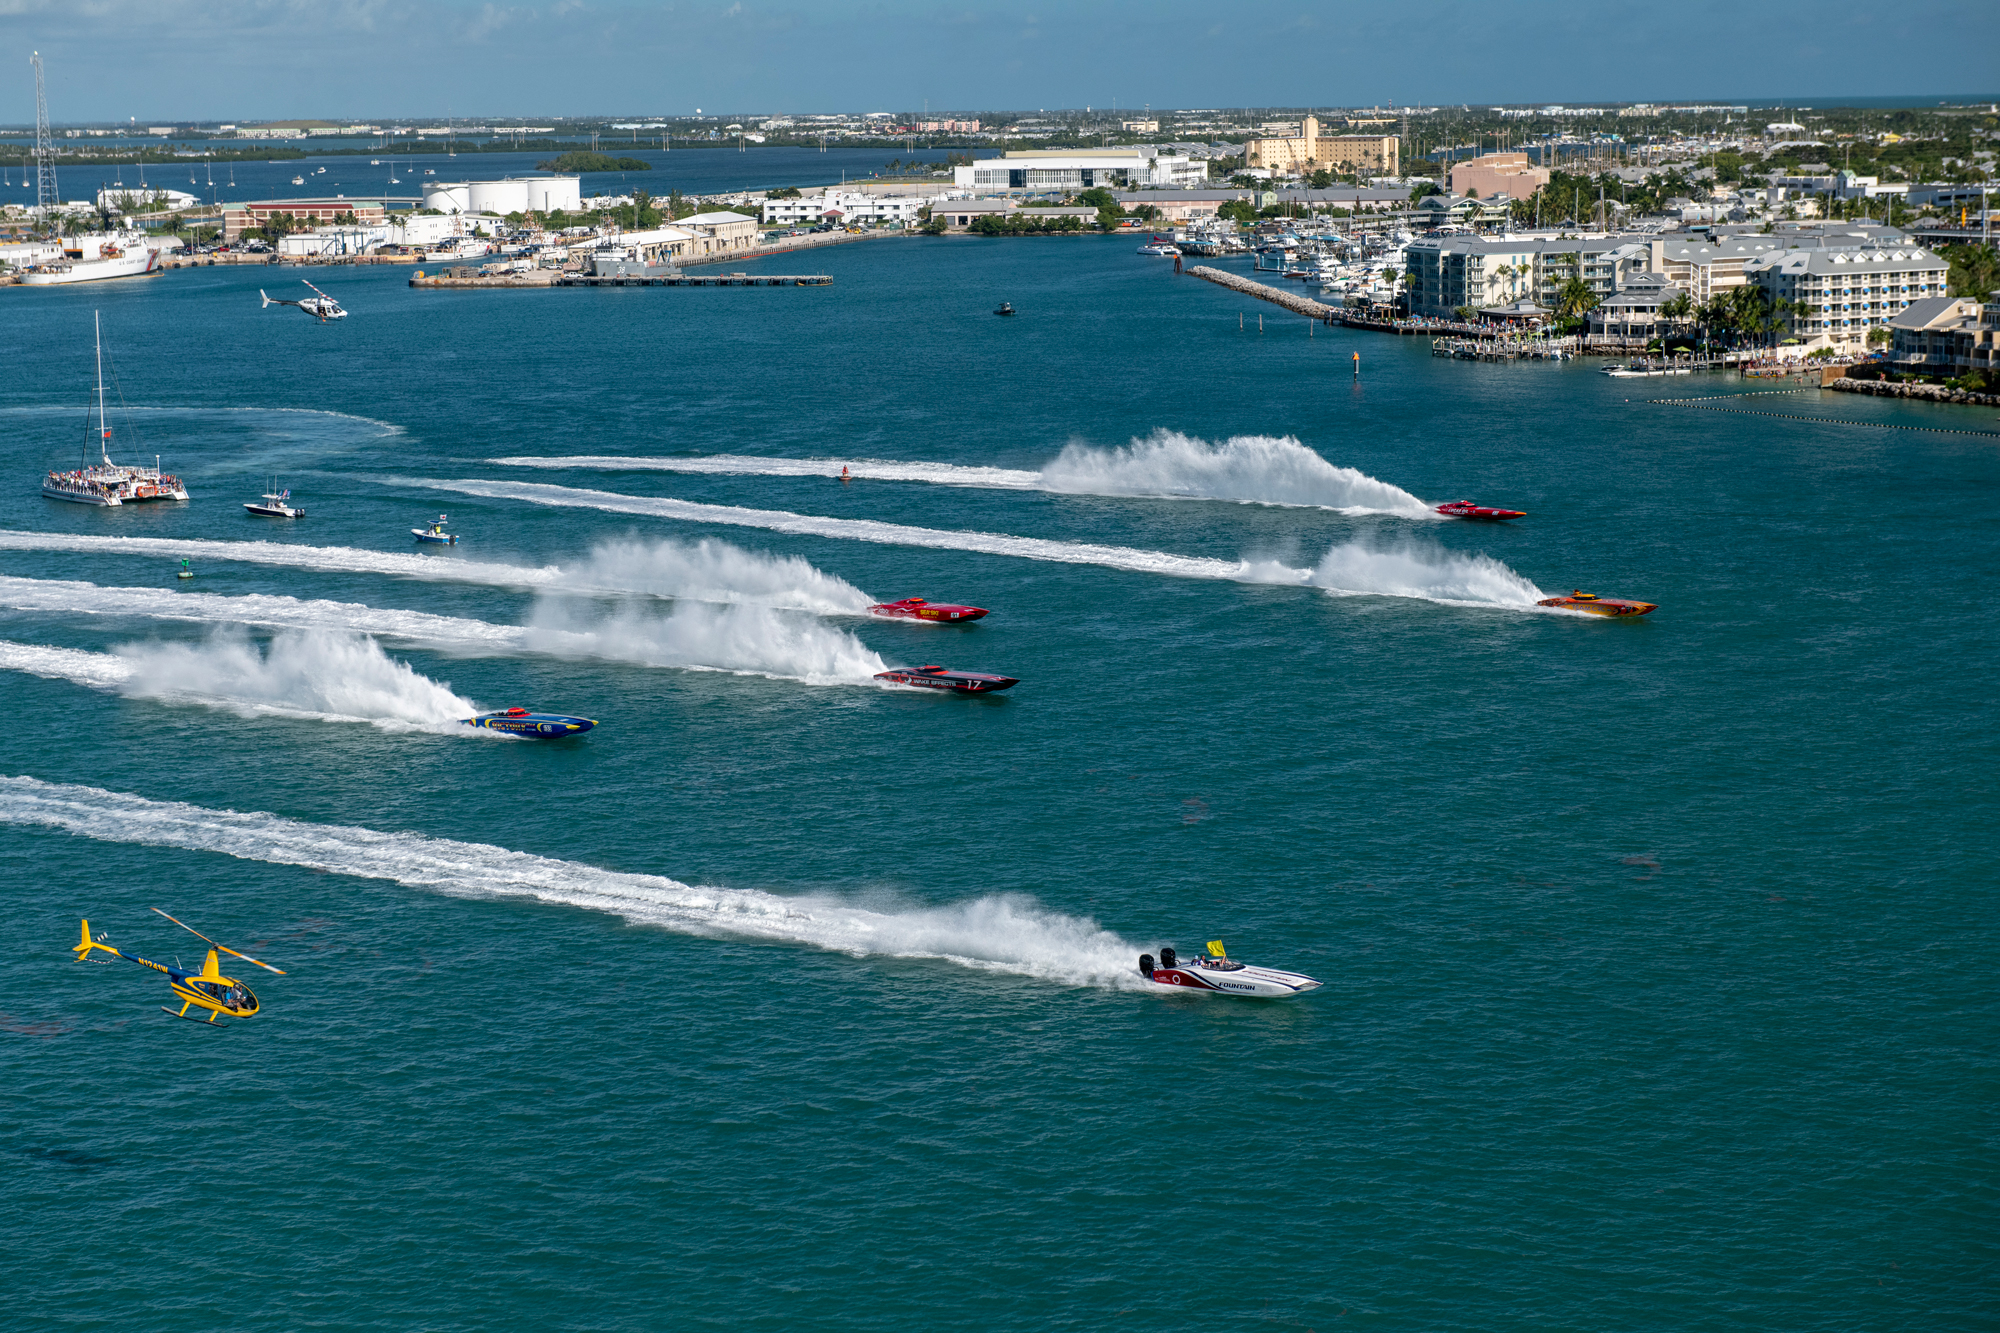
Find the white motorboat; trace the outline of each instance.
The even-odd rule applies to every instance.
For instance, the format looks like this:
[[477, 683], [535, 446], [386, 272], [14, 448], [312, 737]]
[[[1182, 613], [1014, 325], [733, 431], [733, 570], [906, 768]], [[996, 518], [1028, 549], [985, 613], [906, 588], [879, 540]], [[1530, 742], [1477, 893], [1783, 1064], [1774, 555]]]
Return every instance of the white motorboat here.
[[1299, 974], [1250, 965], [1228, 958], [1219, 940], [1208, 944], [1208, 955], [1186, 963], [1180, 962], [1173, 947], [1162, 948], [1157, 964], [1150, 954], [1141, 954], [1139, 964], [1141, 974], [1154, 983], [1242, 997], [1280, 999], [1296, 997], [1322, 987], [1322, 982]]
[[262, 495], [259, 502], [244, 502], [244, 508], [253, 515], [289, 519], [304, 518], [306, 510], [289, 505], [290, 495], [289, 489], [277, 490], [273, 481], [273, 490]]
[[181, 479], [161, 472], [157, 457], [155, 469], [118, 465], [108, 458], [108, 444], [111, 434], [106, 415], [100, 322], [97, 345], [97, 427], [100, 462], [65, 471], [51, 470], [45, 477], [41, 494], [50, 499], [108, 507], [118, 507], [140, 501], [168, 499], [186, 501], [190, 497]]
[[1608, 367], [1602, 373], [1610, 377], [1619, 378], [1658, 377], [1691, 374], [1692, 368], [1681, 366], [1649, 366], [1637, 363], [1630, 365]]
[[63, 243], [65, 257], [29, 267], [19, 276], [18, 281], [23, 286], [60, 285], [122, 277], [151, 275], [160, 272], [157, 251], [145, 245], [139, 235], [120, 233], [67, 238]]
[[446, 515], [441, 514], [428, 528], [411, 529], [418, 543], [443, 544], [453, 545], [459, 542], [458, 535], [445, 532], [444, 527], [448, 520]]
[[295, 175], [290, 183], [296, 186], [303, 185], [305, 181], [303, 176]]

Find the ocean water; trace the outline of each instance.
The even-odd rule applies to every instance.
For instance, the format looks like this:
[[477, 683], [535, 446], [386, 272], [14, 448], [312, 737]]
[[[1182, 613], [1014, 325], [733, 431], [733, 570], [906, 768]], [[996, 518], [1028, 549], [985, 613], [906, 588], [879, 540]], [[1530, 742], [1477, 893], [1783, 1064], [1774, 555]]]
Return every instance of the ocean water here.
[[[1993, 413], [1803, 391], [1683, 409], [1644, 400], [1760, 391], [1733, 378], [1612, 382], [1585, 366], [1434, 361], [1423, 342], [1327, 330], [1170, 271], [1123, 239], [873, 241], [810, 256], [836, 280], [823, 289], [411, 292], [397, 270], [307, 272], [353, 312], [331, 326], [257, 304], [299, 273], [213, 269], [1, 299], [0, 496], [0, 857], [9, 908], [0, 1066], [1, 1275], [22, 1326], [478, 1329], [1173, 1327], [1197, 1317], [1310, 1329], [1967, 1329], [1993, 1320], [1993, 580], [2000, 478]], [[136, 953], [195, 963], [200, 948], [151, 906], [287, 971], [249, 974], [265, 1010], [222, 1031], [171, 1020], [157, 975], [72, 961], [79, 917]], [[113, 454], [181, 472], [194, 502], [107, 512], [42, 501], [35, 480], [86, 446], [93, 310], [116, 368]], [[1147, 988], [1136, 956], [1221, 938], [1234, 955], [1324, 980], [1296, 1002], [1250, 1003]], [[599, 718], [588, 737], [544, 746], [466, 733], [455, 717], [513, 703]], [[875, 684], [874, 670], [924, 661], [1020, 676], [1008, 694], [950, 699]], [[869, 601], [915, 595], [991, 608], [962, 628], [869, 621]], [[1533, 606], [1572, 587], [1661, 604], [1619, 624]], [[1501, 527], [1425, 517], [1455, 497], [1528, 510]], [[277, 526], [239, 508], [276, 478], [309, 517]], [[444, 512], [463, 545], [418, 551], [409, 530]]]

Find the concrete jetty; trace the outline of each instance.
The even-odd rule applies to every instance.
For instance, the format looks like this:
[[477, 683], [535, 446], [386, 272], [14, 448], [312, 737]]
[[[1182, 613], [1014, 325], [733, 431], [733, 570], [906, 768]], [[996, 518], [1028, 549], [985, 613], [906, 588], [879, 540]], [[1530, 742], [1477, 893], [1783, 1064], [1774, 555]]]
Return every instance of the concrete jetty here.
[[1232, 273], [1206, 266], [1194, 266], [1184, 270], [1188, 275], [1200, 278], [1239, 292], [1272, 302], [1302, 315], [1318, 320], [1332, 322], [1340, 313], [1338, 309], [1296, 294], [1243, 278]]

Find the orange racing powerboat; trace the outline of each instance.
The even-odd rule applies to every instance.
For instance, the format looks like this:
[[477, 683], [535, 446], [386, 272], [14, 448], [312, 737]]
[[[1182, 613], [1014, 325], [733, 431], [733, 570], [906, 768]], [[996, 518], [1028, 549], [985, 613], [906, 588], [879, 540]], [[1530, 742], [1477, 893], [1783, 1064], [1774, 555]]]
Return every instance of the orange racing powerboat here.
[[1539, 606], [1570, 609], [1606, 617], [1633, 617], [1646, 615], [1658, 608], [1657, 604], [1627, 599], [1606, 598], [1574, 589], [1570, 596], [1541, 599], [1537, 602]]

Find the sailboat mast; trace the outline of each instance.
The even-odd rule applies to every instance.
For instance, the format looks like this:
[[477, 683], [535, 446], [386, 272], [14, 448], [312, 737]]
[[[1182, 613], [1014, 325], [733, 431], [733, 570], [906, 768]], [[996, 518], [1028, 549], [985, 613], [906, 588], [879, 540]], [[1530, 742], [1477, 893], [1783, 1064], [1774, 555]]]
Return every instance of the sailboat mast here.
[[94, 311], [94, 327], [96, 336], [97, 390], [99, 413], [100, 439], [100, 452], [106, 466], [110, 465], [107, 446], [108, 432], [105, 422], [105, 404], [101, 341], [101, 313]]

